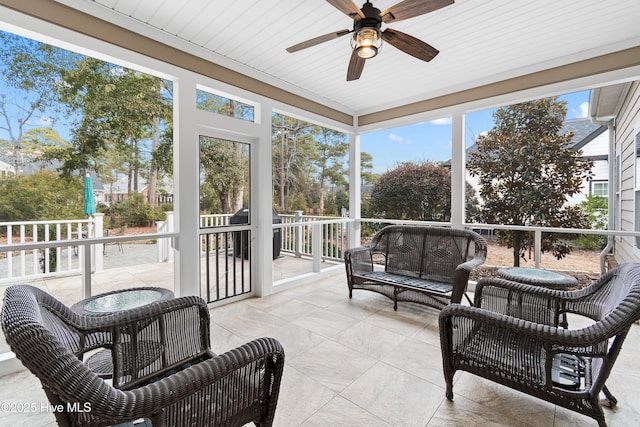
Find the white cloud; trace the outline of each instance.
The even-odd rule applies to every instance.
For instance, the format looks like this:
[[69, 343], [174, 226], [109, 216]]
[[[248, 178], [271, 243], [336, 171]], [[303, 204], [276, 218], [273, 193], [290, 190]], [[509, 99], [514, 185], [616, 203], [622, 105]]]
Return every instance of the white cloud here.
[[40, 117], [40, 125], [45, 127], [49, 127], [52, 125], [52, 121], [50, 117]]
[[402, 136], [397, 134], [391, 133], [389, 134], [388, 135], [388, 139], [395, 142], [404, 143], [408, 144], [411, 143], [411, 140], [406, 139]]
[[589, 102], [584, 101], [586, 102], [584, 102], [579, 105], [580, 113], [579, 117], [581, 118], [585, 118], [588, 116], [589, 106]]
[[434, 120], [428, 122], [429, 124], [440, 125], [450, 125], [451, 123], [451, 117], [447, 117], [443, 118]]

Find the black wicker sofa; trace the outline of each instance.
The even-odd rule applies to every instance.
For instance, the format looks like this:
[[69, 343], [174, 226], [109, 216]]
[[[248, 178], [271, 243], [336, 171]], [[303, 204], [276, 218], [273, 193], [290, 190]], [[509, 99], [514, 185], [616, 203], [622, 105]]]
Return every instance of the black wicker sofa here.
[[375, 235], [369, 245], [350, 249], [345, 252], [345, 263], [350, 299], [353, 289], [366, 289], [386, 296], [394, 301], [394, 311], [399, 301], [415, 302], [440, 309], [451, 302], [459, 304], [466, 291], [469, 275], [473, 268], [485, 262], [487, 250], [486, 241], [478, 234], [469, 230], [440, 227], [394, 225], [383, 228]]

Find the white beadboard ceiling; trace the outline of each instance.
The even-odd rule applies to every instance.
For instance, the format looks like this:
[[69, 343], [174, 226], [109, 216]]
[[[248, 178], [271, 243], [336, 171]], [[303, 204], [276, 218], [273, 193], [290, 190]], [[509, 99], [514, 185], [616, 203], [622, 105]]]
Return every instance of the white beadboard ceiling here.
[[[367, 61], [360, 80], [346, 82], [346, 72], [351, 50], [348, 35], [295, 53], [285, 52], [286, 47], [317, 36], [352, 27], [352, 20], [323, 0], [57, 0], [62, 3], [170, 44], [193, 53], [209, 51], [225, 65], [275, 85], [354, 114], [363, 114], [435, 97], [640, 45], [640, 0], [455, 0], [455, 4], [422, 16], [383, 26], [393, 28], [417, 37], [440, 50], [440, 54], [429, 63], [418, 60], [385, 43], [377, 57]], [[383, 10], [395, 4], [398, 0], [374, 0], [372, 5]], [[354, 2], [361, 8], [363, 0]]]

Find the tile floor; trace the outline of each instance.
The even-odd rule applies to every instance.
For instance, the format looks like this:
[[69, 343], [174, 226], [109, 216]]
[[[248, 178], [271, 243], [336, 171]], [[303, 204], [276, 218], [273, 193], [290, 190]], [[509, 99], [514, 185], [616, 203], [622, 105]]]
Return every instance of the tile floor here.
[[[597, 426], [594, 420], [463, 372], [457, 373], [453, 401], [446, 401], [441, 366], [437, 321], [438, 311], [404, 302], [395, 313], [390, 300], [371, 292], [355, 291], [353, 300], [349, 300], [343, 271], [332, 276], [264, 298], [253, 298], [211, 309], [213, 351], [220, 353], [256, 337], [271, 336], [280, 340], [286, 352], [286, 366], [275, 421], [275, 426], [465, 426]], [[617, 408], [605, 410], [608, 426], [639, 425], [640, 408], [637, 390], [640, 384], [640, 326], [634, 325], [608, 383], [619, 401]], [[34, 403], [46, 405], [46, 399], [36, 379], [27, 371], [0, 377], [0, 403]], [[0, 426], [42, 426], [55, 425], [53, 414], [38, 410], [32, 413], [4, 413], [0, 415]]]

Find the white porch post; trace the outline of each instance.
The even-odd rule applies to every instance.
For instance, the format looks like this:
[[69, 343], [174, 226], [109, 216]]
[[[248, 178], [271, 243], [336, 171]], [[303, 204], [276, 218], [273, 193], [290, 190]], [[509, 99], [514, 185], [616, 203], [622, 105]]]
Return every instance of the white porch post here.
[[[94, 252], [94, 263], [95, 271], [99, 272], [104, 270], [103, 253], [104, 244], [96, 244]], [[94, 221], [94, 237], [99, 238], [103, 237], [104, 235], [103, 231], [104, 227], [104, 213], [96, 213], [93, 215]]]
[[183, 75], [174, 82], [174, 183], [176, 191], [174, 197], [175, 223], [180, 234], [176, 240], [174, 270], [175, 296], [200, 295], [200, 269], [199, 236], [198, 232], [199, 224], [199, 186], [198, 167], [199, 150], [198, 135], [194, 130], [198, 128], [195, 121], [196, 93], [196, 80], [192, 77]]
[[451, 222], [453, 228], [462, 228], [462, 225], [465, 221], [465, 185], [466, 158], [465, 147], [464, 114], [458, 111], [452, 114], [452, 147], [451, 170]]
[[356, 221], [349, 224], [348, 243], [348, 247], [351, 248], [360, 246], [361, 236], [361, 225], [360, 221], [361, 215], [361, 153], [360, 134], [355, 134], [349, 133], [349, 218]]
[[251, 205], [250, 210], [252, 229], [251, 239], [252, 259], [256, 274], [252, 274], [256, 296], [266, 296], [273, 293], [273, 228], [272, 213], [273, 205], [272, 172], [271, 115], [273, 109], [269, 103], [261, 103], [259, 117], [259, 135], [257, 143], [252, 144], [251, 151], [252, 167], [251, 192]]

